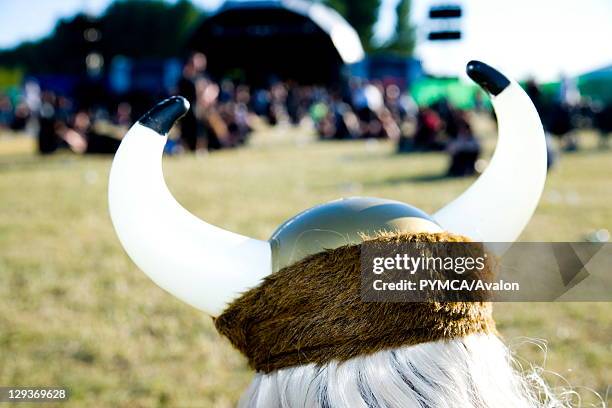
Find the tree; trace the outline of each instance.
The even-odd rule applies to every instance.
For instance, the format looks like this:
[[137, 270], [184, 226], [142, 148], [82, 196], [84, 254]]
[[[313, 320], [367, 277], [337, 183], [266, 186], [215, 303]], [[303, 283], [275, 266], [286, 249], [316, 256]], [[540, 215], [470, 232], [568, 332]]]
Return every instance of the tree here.
[[7, 67], [23, 67], [27, 73], [47, 73], [52, 72], [75, 73], [84, 68], [84, 63], [88, 45], [83, 36], [84, 31], [92, 24], [91, 19], [80, 13], [71, 19], [60, 20], [57, 24], [52, 35], [37, 41], [23, 43], [13, 49], [0, 53], [0, 65]]
[[102, 39], [103, 54], [110, 55], [118, 54], [130, 57], [171, 57], [179, 54], [186, 39], [186, 35], [202, 14], [193, 4], [186, 0], [182, 0], [173, 5], [161, 0], [122, 0], [112, 4], [100, 19], [100, 27]]
[[411, 0], [400, 0], [396, 7], [396, 15], [397, 19], [394, 33], [391, 39], [384, 45], [383, 49], [401, 56], [406, 57], [411, 56], [413, 51], [415, 42], [414, 29], [410, 22], [410, 18]]
[[378, 18], [378, 12], [381, 4], [381, 0], [324, 0], [325, 4], [333, 8], [345, 18], [356, 30], [366, 51], [371, 51], [377, 47], [372, 43], [373, 31], [373, 27]]
[[[85, 71], [85, 57], [92, 52], [100, 53], [105, 61], [109, 62], [116, 55], [138, 58], [165, 58], [181, 55], [186, 38], [195, 22], [203, 15], [189, 0], [180, 0], [174, 4], [161, 0], [121, 0], [112, 3], [100, 17], [95, 18], [81, 14], [58, 22], [52, 34], [37, 41], [24, 43], [10, 50], [0, 51], [0, 66], [9, 67], [20, 67], [30, 74], [50, 73], [79, 74]], [[95, 38], [88, 40], [86, 32], [90, 29], [96, 30]]]

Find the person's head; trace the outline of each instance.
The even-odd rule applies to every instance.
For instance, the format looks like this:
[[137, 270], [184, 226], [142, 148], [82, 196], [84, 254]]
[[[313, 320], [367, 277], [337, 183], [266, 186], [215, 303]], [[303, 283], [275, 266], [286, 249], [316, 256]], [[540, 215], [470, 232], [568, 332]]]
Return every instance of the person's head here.
[[538, 83], [536, 82], [535, 78], [531, 77], [529, 78], [528, 78], [525, 85], [528, 90], [538, 91], [539, 89]]
[[473, 133], [471, 127], [469, 120], [468, 114], [465, 110], [454, 108], [452, 112], [452, 119], [456, 128], [457, 134], [458, 136], [467, 137], [471, 137]]
[[186, 62], [184, 70], [186, 74], [191, 75], [196, 75], [205, 71], [207, 67], [207, 59], [204, 53], [198, 52], [191, 53]]
[[9, 99], [8, 95], [2, 94], [0, 92], [0, 109], [3, 110], [9, 110], [12, 108], [12, 104], [10, 98]]
[[[538, 202], [546, 175], [546, 147], [541, 124], [531, 101], [518, 85], [484, 63], [470, 62], [467, 74], [492, 95], [500, 126], [499, 148], [486, 172], [467, 191], [432, 215], [403, 202], [371, 197], [351, 197], [325, 203], [302, 212], [281, 224], [268, 240], [258, 240], [220, 229], [192, 216], [173, 199], [163, 181], [160, 158], [168, 129], [189, 107], [182, 98], [167, 99], [144, 116], [127, 134], [112, 166], [109, 184], [109, 205], [113, 224], [126, 250], [139, 267], [167, 291], [213, 316], [217, 330], [244, 354], [257, 375], [241, 401], [241, 406], [268, 407], [512, 407], [537, 405], [537, 397], [512, 367], [509, 353], [497, 336], [489, 302], [365, 302], [360, 295], [360, 257], [364, 245], [388, 243], [513, 242], [528, 222]], [[524, 165], [517, 169], [515, 164], [519, 159]]]
[[41, 102], [46, 103], [53, 105], [55, 105], [57, 100], [56, 93], [50, 90], [44, 90], [41, 94]]
[[245, 104], [245, 105], [249, 103], [251, 98], [250, 89], [247, 85], [238, 85], [236, 88], [236, 102], [238, 103]]
[[91, 125], [90, 113], [85, 110], [79, 110], [74, 116], [73, 123], [73, 127], [76, 131], [80, 133], [84, 133], [88, 130]]
[[390, 102], [393, 102], [399, 99], [401, 92], [399, 87], [395, 84], [389, 84], [385, 89], [385, 95], [386, 99]]

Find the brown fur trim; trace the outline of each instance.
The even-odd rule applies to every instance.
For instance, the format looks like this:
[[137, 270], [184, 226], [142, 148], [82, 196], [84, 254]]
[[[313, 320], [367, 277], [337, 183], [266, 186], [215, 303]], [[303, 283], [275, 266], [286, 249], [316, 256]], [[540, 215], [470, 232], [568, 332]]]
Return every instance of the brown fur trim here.
[[[349, 245], [312, 255], [269, 276], [258, 286], [248, 291], [230, 305], [215, 321], [216, 329], [247, 357], [251, 367], [258, 371], [267, 372], [283, 368], [310, 363], [324, 364], [332, 360], [344, 361], [351, 358], [387, 349], [439, 340], [459, 338], [474, 333], [495, 332], [491, 304], [483, 302], [423, 303], [404, 303], [362, 302], [361, 297], [360, 245]], [[466, 237], [445, 233], [415, 233], [383, 234], [369, 239], [381, 242], [468, 242]]]

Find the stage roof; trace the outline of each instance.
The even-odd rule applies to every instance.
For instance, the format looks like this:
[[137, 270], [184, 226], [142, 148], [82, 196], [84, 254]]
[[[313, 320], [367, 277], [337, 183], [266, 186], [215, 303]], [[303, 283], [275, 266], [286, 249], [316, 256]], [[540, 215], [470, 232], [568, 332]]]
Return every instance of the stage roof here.
[[334, 10], [321, 4], [300, 0], [269, 0], [241, 1], [231, 0], [225, 2], [214, 14], [206, 18], [195, 31], [190, 40], [191, 49], [201, 50], [208, 55], [211, 73], [226, 77], [230, 73], [240, 71], [249, 79], [261, 80], [266, 74], [281, 78], [294, 79], [303, 82], [329, 82], [335, 80], [342, 65], [351, 64], [361, 61], [364, 56], [364, 51], [356, 31]]

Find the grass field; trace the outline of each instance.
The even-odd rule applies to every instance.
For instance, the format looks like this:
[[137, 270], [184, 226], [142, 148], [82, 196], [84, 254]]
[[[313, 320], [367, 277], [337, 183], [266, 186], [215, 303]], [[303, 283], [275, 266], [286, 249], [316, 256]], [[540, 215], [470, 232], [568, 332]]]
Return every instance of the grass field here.
[[[31, 138], [0, 136], [0, 385], [67, 385], [72, 394], [67, 406], [112, 407], [185, 406], [232, 407], [252, 377], [243, 358], [215, 333], [210, 318], [163, 292], [133, 265], [121, 248], [109, 221], [106, 192], [111, 157], [78, 157], [66, 154], [42, 158], [34, 155]], [[167, 184], [180, 202], [198, 216], [227, 229], [264, 239], [285, 219], [310, 206], [343, 196], [366, 195], [403, 200], [431, 213], [463, 191], [474, 179], [445, 179], [437, 177], [446, 169], [446, 158], [439, 154], [395, 156], [392, 145], [384, 142], [316, 142], [306, 129], [279, 128], [258, 131], [249, 147], [202, 156], [167, 157], [163, 160]], [[555, 386], [571, 385], [582, 397], [583, 406], [610, 398], [612, 379], [612, 303], [608, 303], [496, 304], [495, 313], [500, 331], [524, 363], [533, 362], [556, 374], [545, 375]], [[603, 228], [612, 231], [612, 151], [596, 151], [594, 135], [584, 134], [584, 150], [562, 156], [558, 167], [550, 174], [543, 199], [522, 240], [582, 241], [587, 233]], [[489, 123], [478, 126], [490, 153], [495, 140]], [[547, 340], [546, 352], [527, 338]]]

